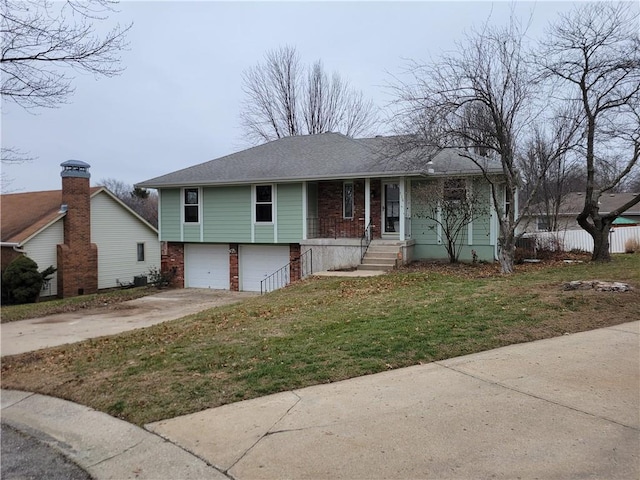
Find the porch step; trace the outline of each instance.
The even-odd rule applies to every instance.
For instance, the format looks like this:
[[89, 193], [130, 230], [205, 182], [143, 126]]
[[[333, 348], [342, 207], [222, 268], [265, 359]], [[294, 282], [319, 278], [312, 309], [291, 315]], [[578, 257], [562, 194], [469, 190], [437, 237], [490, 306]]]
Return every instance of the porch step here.
[[400, 246], [397, 242], [373, 240], [369, 246], [361, 264], [358, 266], [358, 270], [379, 270], [388, 271], [395, 268]]
[[397, 254], [386, 254], [380, 253], [378, 254], [366, 255], [362, 262], [364, 264], [379, 264], [395, 266], [396, 260], [397, 258]]
[[395, 268], [395, 265], [379, 264], [362, 264], [358, 265], [357, 270], [364, 271], [387, 271], [391, 270]]

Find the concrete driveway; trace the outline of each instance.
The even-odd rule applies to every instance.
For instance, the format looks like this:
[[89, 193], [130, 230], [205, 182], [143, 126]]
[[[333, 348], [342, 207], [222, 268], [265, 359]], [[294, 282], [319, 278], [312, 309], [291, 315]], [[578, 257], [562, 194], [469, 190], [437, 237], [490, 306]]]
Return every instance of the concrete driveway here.
[[162, 291], [156, 294], [121, 303], [108, 307], [62, 314], [2, 324], [0, 328], [1, 332], [1, 355], [6, 356], [80, 341], [97, 337], [112, 335], [127, 331], [150, 326], [159, 323], [180, 318], [213, 307], [239, 302], [257, 294], [250, 292], [234, 292], [222, 290], [196, 289], [189, 288]]

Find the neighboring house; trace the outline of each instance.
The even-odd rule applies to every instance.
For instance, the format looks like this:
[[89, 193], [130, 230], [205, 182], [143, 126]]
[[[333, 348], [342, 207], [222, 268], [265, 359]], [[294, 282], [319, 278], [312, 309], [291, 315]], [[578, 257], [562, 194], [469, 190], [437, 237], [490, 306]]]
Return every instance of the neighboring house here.
[[25, 254], [36, 262], [40, 271], [52, 265], [59, 269], [50, 282], [43, 289], [41, 296], [56, 296], [63, 297], [92, 293], [99, 289], [116, 287], [119, 283], [132, 283], [135, 276], [148, 274], [150, 268], [160, 268], [160, 246], [157, 230], [128, 207], [105, 187], [89, 187], [89, 165], [83, 162], [71, 160], [62, 164], [62, 190], [7, 194], [0, 196], [2, 210], [1, 221], [2, 270], [18, 255]]
[[[584, 192], [572, 192], [563, 197], [560, 207], [558, 218], [558, 230], [577, 230], [581, 228], [576, 219], [578, 215], [582, 210], [584, 206]], [[599, 212], [602, 214], [607, 214], [638, 196], [638, 193], [604, 193], [599, 200]], [[543, 212], [543, 208], [534, 206], [531, 209], [531, 214], [527, 220], [525, 230], [527, 233], [549, 231], [550, 222], [548, 217]], [[640, 225], [640, 204], [636, 204], [624, 213], [614, 221], [614, 226], [619, 227]]]
[[[292, 262], [287, 273], [293, 281], [300, 277], [299, 256], [311, 250], [304, 258], [306, 262], [313, 261], [313, 271], [362, 267], [362, 254], [371, 239], [366, 255], [370, 257], [386, 248], [392, 251], [391, 266], [417, 259], [447, 259], [441, 230], [437, 224], [420, 216], [420, 201], [416, 192], [421, 188], [456, 188], [457, 192], [475, 190], [490, 205], [489, 187], [477, 166], [455, 150], [444, 150], [428, 155], [412, 149], [404, 151], [396, 138], [351, 139], [340, 134], [326, 133], [317, 135], [288, 137], [139, 183], [139, 187], [158, 189], [159, 196], [159, 228], [163, 249], [163, 268], [174, 268], [180, 286], [260, 291], [262, 279]], [[473, 249], [481, 260], [493, 261], [496, 256], [498, 226], [494, 210], [487, 207], [487, 214], [465, 228], [461, 258], [471, 260]], [[490, 174], [501, 175], [500, 162], [485, 161]], [[375, 264], [375, 260], [365, 258], [363, 262]]]

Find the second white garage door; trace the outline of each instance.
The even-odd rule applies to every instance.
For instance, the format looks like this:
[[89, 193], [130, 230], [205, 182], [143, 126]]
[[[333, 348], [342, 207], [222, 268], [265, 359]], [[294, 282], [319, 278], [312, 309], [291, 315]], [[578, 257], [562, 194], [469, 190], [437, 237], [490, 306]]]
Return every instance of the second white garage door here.
[[187, 244], [185, 247], [185, 287], [195, 288], [230, 289], [230, 284], [229, 279], [230, 275], [229, 268], [229, 248], [228, 244], [220, 245], [196, 244]]
[[261, 281], [288, 264], [289, 264], [289, 246], [259, 245], [240, 245], [239, 250], [240, 290], [247, 291], [260, 291]]

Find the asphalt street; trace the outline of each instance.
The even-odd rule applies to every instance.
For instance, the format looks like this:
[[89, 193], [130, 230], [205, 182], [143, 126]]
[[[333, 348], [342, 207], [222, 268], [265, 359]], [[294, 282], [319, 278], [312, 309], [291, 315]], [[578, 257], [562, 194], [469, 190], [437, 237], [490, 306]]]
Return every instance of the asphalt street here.
[[1, 459], [2, 457], [0, 476], [3, 480], [40, 480], [45, 478], [49, 480], [91, 480], [91, 476], [77, 465], [56, 450], [45, 443], [25, 433], [17, 431], [3, 422], [1, 428]]

